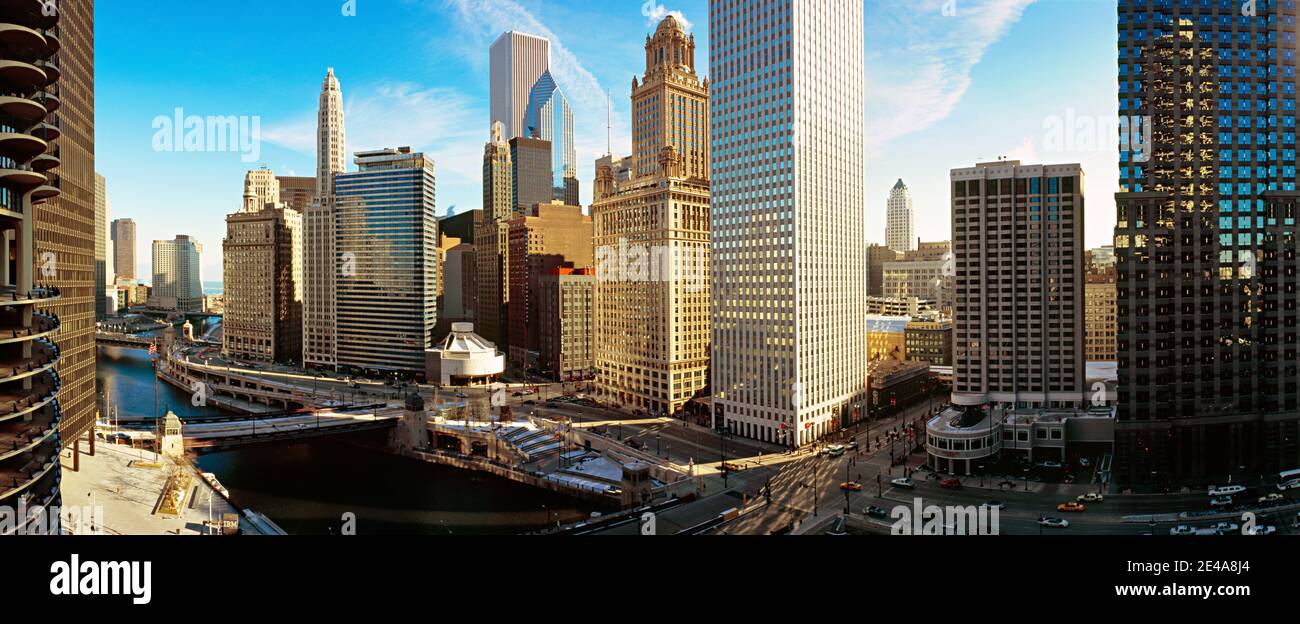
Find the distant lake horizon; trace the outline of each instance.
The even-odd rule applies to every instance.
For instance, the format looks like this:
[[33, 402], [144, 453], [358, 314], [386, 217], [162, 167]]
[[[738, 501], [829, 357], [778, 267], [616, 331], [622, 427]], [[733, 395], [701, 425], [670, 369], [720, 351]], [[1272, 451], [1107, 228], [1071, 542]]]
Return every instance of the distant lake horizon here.
[[220, 295], [224, 293], [224, 281], [202, 281], [203, 291], [205, 295]]

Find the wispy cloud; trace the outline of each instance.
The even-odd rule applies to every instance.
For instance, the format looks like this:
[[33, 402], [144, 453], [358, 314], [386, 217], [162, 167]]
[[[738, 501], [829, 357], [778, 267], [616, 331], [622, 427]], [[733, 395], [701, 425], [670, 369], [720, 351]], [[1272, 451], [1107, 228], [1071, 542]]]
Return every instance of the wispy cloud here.
[[886, 142], [929, 127], [947, 117], [963, 98], [971, 84], [971, 72], [992, 45], [1000, 41], [1035, 0], [872, 0], [867, 2], [867, 42], [875, 42], [867, 59], [867, 95], [868, 117], [867, 140], [875, 152]]
[[686, 19], [682, 11], [678, 10], [669, 10], [663, 5], [658, 3], [653, 0], [647, 0], [642, 6], [642, 14], [647, 17], [647, 26], [653, 28], [668, 15], [674, 16], [683, 26], [688, 31], [692, 30], [692, 25], [690, 21]]
[[[451, 11], [461, 28], [460, 49], [468, 51], [465, 59], [485, 72], [489, 46], [503, 31], [518, 30], [550, 40], [550, 69], [575, 111], [575, 139], [580, 179], [590, 181], [594, 160], [606, 152], [605, 118], [607, 108], [606, 89], [564, 44], [555, 32], [519, 3], [511, 0], [440, 0]], [[630, 137], [629, 123], [615, 105], [612, 123], [613, 137]], [[589, 194], [589, 183], [584, 183], [584, 197]], [[615, 146], [615, 151], [629, 151], [628, 147]], [[487, 127], [485, 114], [480, 125]]]
[[[344, 109], [348, 152], [389, 147], [411, 146], [432, 156], [439, 171], [477, 179], [481, 174], [481, 164], [472, 155], [479, 153], [488, 137], [485, 124], [475, 123], [487, 115], [486, 109], [477, 105], [474, 99], [454, 89], [442, 88], [426, 88], [407, 82], [389, 82], [355, 87], [348, 84], [346, 76], [341, 76], [345, 98]], [[305, 111], [294, 119], [269, 125], [263, 132], [264, 140], [306, 154], [315, 154], [316, 113], [315, 109]]]

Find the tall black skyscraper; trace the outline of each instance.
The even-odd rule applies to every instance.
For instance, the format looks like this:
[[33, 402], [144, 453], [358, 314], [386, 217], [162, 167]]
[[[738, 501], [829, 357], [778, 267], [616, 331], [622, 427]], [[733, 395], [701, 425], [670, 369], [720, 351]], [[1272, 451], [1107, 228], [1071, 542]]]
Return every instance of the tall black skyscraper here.
[[1150, 133], [1132, 131], [1120, 153], [1120, 186], [1115, 244], [1118, 261], [1119, 384], [1115, 479], [1165, 488], [1254, 477], [1300, 466], [1300, 413], [1297, 409], [1297, 296], [1296, 159], [1296, 13], [1294, 0], [1119, 0], [1119, 116], [1137, 130], [1149, 120]]

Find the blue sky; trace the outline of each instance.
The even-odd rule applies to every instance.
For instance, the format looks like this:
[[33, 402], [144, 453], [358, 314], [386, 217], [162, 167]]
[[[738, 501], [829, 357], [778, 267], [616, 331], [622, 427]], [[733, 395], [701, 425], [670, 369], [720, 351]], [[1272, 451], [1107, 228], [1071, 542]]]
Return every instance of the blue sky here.
[[[154, 0], [114, 0], [98, 3], [96, 78], [97, 169], [106, 176], [113, 217], [132, 217], [139, 223], [137, 256], [140, 274], [148, 280], [150, 241], [182, 233], [196, 236], [204, 246], [203, 280], [220, 280], [224, 216], [239, 208], [244, 170], [264, 164], [283, 175], [313, 175], [315, 167], [313, 140], [318, 92], [327, 67], [334, 67], [344, 89], [349, 151], [408, 145], [433, 155], [437, 166], [439, 214], [481, 207], [481, 154], [488, 135], [487, 48], [499, 32], [516, 28], [552, 39], [552, 71], [573, 104], [584, 205], [589, 202], [594, 159], [606, 149], [604, 90], [613, 96], [613, 148], [619, 154], [630, 152], [629, 93], [632, 77], [644, 70], [644, 38], [665, 11], [683, 15], [698, 38], [697, 66], [708, 74], [707, 0], [580, 0], [234, 0], [168, 3], [163, 11]], [[1115, 114], [1115, 8], [1109, 0], [866, 0], [865, 10], [868, 106], [867, 230], [872, 240], [883, 240], [884, 206], [890, 188], [900, 176], [911, 186], [919, 215], [919, 234], [928, 240], [948, 239], [948, 170], [1004, 156], [1035, 162], [1082, 162], [1088, 177], [1087, 240], [1090, 246], [1109, 243], [1117, 171], [1112, 140], [1087, 131]], [[179, 107], [185, 115], [257, 117], [261, 130], [260, 153], [252, 164], [239, 152], [155, 150], [155, 117], [172, 117]], [[1067, 118], [1070, 141], [1050, 131]]]

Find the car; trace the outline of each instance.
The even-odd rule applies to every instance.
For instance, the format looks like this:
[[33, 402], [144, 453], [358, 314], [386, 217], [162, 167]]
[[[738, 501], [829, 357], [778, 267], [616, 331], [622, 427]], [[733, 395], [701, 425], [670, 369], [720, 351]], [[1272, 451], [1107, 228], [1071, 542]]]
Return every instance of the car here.
[[872, 506], [867, 508], [865, 512], [867, 516], [878, 518], [885, 518], [889, 516], [885, 509], [876, 506]]
[[1005, 505], [1002, 501], [996, 500], [991, 500], [993, 501], [988, 501], [982, 504], [981, 507], [989, 509], [1004, 509]]
[[845, 520], [843, 516], [840, 516], [835, 522], [831, 528], [825, 534], [829, 536], [843, 536], [847, 535], [845, 528]]
[[1210, 486], [1207, 494], [1212, 497], [1220, 497], [1231, 496], [1245, 492], [1246, 488], [1240, 485], [1231, 485], [1222, 487]]
[[845, 482], [840, 485], [840, 489], [848, 491], [862, 491], [863, 487], [860, 483], [849, 481], [851, 482]]
[[1282, 494], [1278, 493], [1270, 493], [1266, 495], [1259, 498], [1258, 501], [1259, 504], [1266, 504], [1275, 502], [1285, 500], [1285, 498]]
[[1208, 527], [1214, 529], [1222, 533], [1234, 533], [1240, 531], [1240, 525], [1230, 522], [1220, 522]]
[[1040, 467], [1048, 469], [1059, 469], [1064, 467], [1062, 463], [1051, 460], [1047, 460], [1049, 461], [1044, 461], [1038, 464]]
[[1211, 499], [1210, 503], [1211, 507], [1231, 507], [1235, 504], [1230, 496], [1222, 496]]
[[1081, 467], [1089, 467], [1090, 465], [1090, 461], [1089, 459], [1085, 457], [1086, 458], [1081, 458], [1077, 461]]
[[1248, 535], [1271, 535], [1277, 532], [1276, 526], [1267, 525], [1257, 525], [1247, 530], [1245, 534]]
[[945, 489], [954, 490], [960, 490], [962, 486], [961, 481], [955, 478], [950, 478], [944, 480], [940, 482], [940, 487]]
[[1057, 506], [1057, 510], [1063, 512], [1083, 512], [1086, 508], [1082, 503], [1076, 502], [1066, 502]]
[[852, 440], [846, 444], [847, 448], [852, 450], [856, 450], [860, 447], [856, 440]]
[[1295, 479], [1280, 483], [1276, 486], [1279, 491], [1285, 491], [1293, 489], [1300, 489], [1300, 479]]
[[822, 454], [832, 457], [838, 457], [843, 455], [845, 451], [845, 446], [837, 444], [825, 447]]
[[1181, 525], [1171, 528], [1169, 532], [1171, 536], [1190, 535], [1195, 534], [1195, 529], [1186, 525]]
[[1104, 501], [1104, 497], [1101, 493], [1091, 492], [1086, 494], [1078, 496], [1076, 499], [1077, 502], [1086, 503], [1100, 503]]
[[1040, 526], [1051, 528], [1069, 528], [1069, 521], [1061, 518], [1051, 517], [1041, 517], [1039, 521]]
[[908, 489], [912, 489], [916, 486], [913, 480], [909, 478], [899, 478], [897, 479], [893, 479], [890, 483], [894, 486]]

